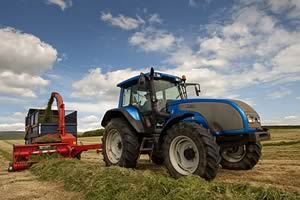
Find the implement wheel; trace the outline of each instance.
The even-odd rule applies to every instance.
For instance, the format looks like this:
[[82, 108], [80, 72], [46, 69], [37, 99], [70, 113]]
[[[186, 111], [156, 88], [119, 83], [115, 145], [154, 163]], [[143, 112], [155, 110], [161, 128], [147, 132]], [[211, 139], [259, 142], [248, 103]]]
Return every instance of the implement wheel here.
[[197, 175], [207, 180], [211, 180], [215, 178], [216, 175], [219, 168], [220, 157], [219, 156], [219, 147], [215, 140], [214, 136], [211, 135], [208, 130], [202, 127], [198, 124], [190, 122], [181, 122], [174, 125], [168, 130], [164, 141], [163, 152], [165, 160], [165, 164], [169, 172], [172, 177], [177, 178], [187, 175]]
[[115, 118], [110, 121], [105, 128], [105, 132], [102, 140], [103, 148], [102, 152], [103, 156], [103, 159], [107, 166], [116, 165], [128, 168], [132, 168], [136, 167], [136, 165], [139, 153], [140, 143], [138, 138], [136, 134], [124, 119], [120, 118]]
[[222, 160], [221, 162], [222, 168], [226, 169], [235, 170], [248, 170], [253, 168], [258, 162], [261, 156], [261, 150], [262, 148], [260, 143], [252, 143], [244, 145], [229, 147], [225, 147], [221, 148], [221, 154]]
[[13, 165], [13, 163], [11, 162], [9, 163], [8, 172], [14, 172]]

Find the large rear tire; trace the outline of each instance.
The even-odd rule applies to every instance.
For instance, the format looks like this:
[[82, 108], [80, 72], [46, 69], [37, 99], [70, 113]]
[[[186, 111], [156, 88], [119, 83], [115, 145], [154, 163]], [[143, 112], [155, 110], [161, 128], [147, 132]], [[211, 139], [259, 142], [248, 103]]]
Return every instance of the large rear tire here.
[[103, 159], [107, 166], [116, 165], [128, 168], [132, 168], [136, 167], [136, 165], [139, 153], [140, 143], [138, 137], [135, 132], [125, 120], [121, 118], [115, 118], [110, 121], [105, 128], [105, 132], [102, 141], [103, 148], [102, 149]]
[[253, 168], [258, 162], [261, 156], [261, 153], [262, 147], [260, 143], [249, 143], [249, 144], [237, 146], [222, 148], [221, 149], [221, 155], [222, 159], [221, 164], [222, 168], [226, 169], [235, 170], [248, 170]]
[[219, 154], [219, 147], [216, 142], [215, 137], [210, 134], [209, 131], [198, 124], [190, 122], [181, 122], [174, 125], [168, 130], [164, 140], [163, 150], [163, 154], [165, 159], [165, 164], [171, 176], [175, 178], [179, 178], [186, 175], [197, 175], [207, 180], [211, 180], [215, 178], [219, 168], [220, 157]]

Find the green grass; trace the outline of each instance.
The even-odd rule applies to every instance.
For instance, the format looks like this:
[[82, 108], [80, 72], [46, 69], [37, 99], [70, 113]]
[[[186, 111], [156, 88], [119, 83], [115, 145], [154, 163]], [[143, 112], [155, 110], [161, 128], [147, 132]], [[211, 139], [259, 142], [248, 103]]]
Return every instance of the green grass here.
[[198, 177], [192, 176], [186, 177], [176, 180], [167, 176], [159, 175], [147, 170], [134, 170], [116, 167], [106, 168], [93, 164], [80, 161], [74, 159], [72, 160], [50, 160], [47, 162], [42, 162], [35, 165], [31, 168], [32, 173], [44, 180], [48, 180], [63, 181], [66, 190], [80, 192], [84, 195], [86, 199], [120, 199], [124, 200], [135, 199], [162, 199], [166, 200], [181, 199], [234, 199], [239, 200], [250, 199], [267, 200], [288, 199], [286, 200], [300, 199], [300, 194], [287, 192], [271, 187], [255, 187], [245, 183], [235, 184], [212, 182], [207, 182]]

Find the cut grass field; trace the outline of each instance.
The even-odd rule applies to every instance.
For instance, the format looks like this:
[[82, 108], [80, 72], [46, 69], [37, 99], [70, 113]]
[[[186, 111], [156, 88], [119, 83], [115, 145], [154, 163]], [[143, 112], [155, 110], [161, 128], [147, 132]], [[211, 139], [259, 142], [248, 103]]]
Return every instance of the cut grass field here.
[[[254, 169], [247, 171], [231, 171], [221, 169], [216, 179], [212, 182], [206, 182], [198, 177], [188, 177], [178, 180], [170, 178], [164, 167], [155, 165], [146, 161], [147, 156], [143, 156], [139, 162], [136, 170], [129, 170], [116, 167], [112, 168], [105, 168], [102, 160], [102, 156], [92, 151], [83, 153], [81, 161], [74, 160], [64, 161], [52, 160], [34, 165], [31, 169], [32, 173], [44, 180], [49, 180], [59, 182], [63, 182], [66, 190], [79, 192], [83, 194], [86, 199], [111, 199], [115, 198], [124, 199], [208, 199], [212, 198], [217, 199], [300, 199], [300, 194], [300, 129], [271, 129], [272, 140], [263, 143], [263, 155], [261, 160]], [[8, 157], [11, 153], [12, 148], [11, 144], [23, 143], [23, 140], [0, 140], [0, 153]], [[87, 138], [79, 138], [79, 142], [84, 144], [97, 143], [100, 141], [100, 137], [89, 137]]]
[[139, 170], [134, 170], [115, 167], [106, 168], [100, 167], [98, 165], [72, 159], [67, 161], [51, 160], [47, 163], [41, 163], [32, 167], [31, 171], [42, 179], [47, 180], [63, 181], [65, 185], [65, 190], [72, 191], [81, 192], [86, 199], [105, 199], [109, 200], [116, 199], [128, 200], [135, 199], [155, 199], [159, 200], [164, 199], [168, 200], [179, 199], [234, 199], [238, 200], [251, 199], [255, 200], [268, 199], [300, 199], [300, 194], [287, 192], [270, 187], [257, 187], [244, 183], [226, 184], [217, 181], [213, 182], [208, 182], [196, 176], [184, 177], [177, 180], [164, 175], [160, 175], [148, 170], [143, 171]]

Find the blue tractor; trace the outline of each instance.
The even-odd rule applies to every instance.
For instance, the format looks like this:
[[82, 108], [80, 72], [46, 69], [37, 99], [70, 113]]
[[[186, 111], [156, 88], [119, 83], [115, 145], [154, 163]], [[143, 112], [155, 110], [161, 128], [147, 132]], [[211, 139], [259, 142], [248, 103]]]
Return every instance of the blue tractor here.
[[207, 180], [211, 180], [215, 178], [220, 165], [225, 169], [240, 170], [247, 170], [253, 168], [258, 162], [261, 156], [261, 146], [260, 141], [270, 139], [269, 131], [261, 127], [260, 117], [254, 109], [242, 101], [225, 99], [188, 98], [187, 88], [194, 89], [198, 97], [201, 89], [199, 84], [187, 83], [185, 77], [181, 78], [163, 73], [155, 72], [152, 67], [150, 73], [140, 74], [116, 85], [121, 88], [118, 108], [108, 110], [104, 116], [101, 124], [105, 129], [105, 133], [102, 139], [103, 148], [102, 152], [104, 160], [107, 166], [116, 165], [129, 168], [135, 168], [140, 154], [148, 154], [153, 162], [157, 164], [165, 164], [171, 176], [176, 178], [192, 174], [200, 176]]

